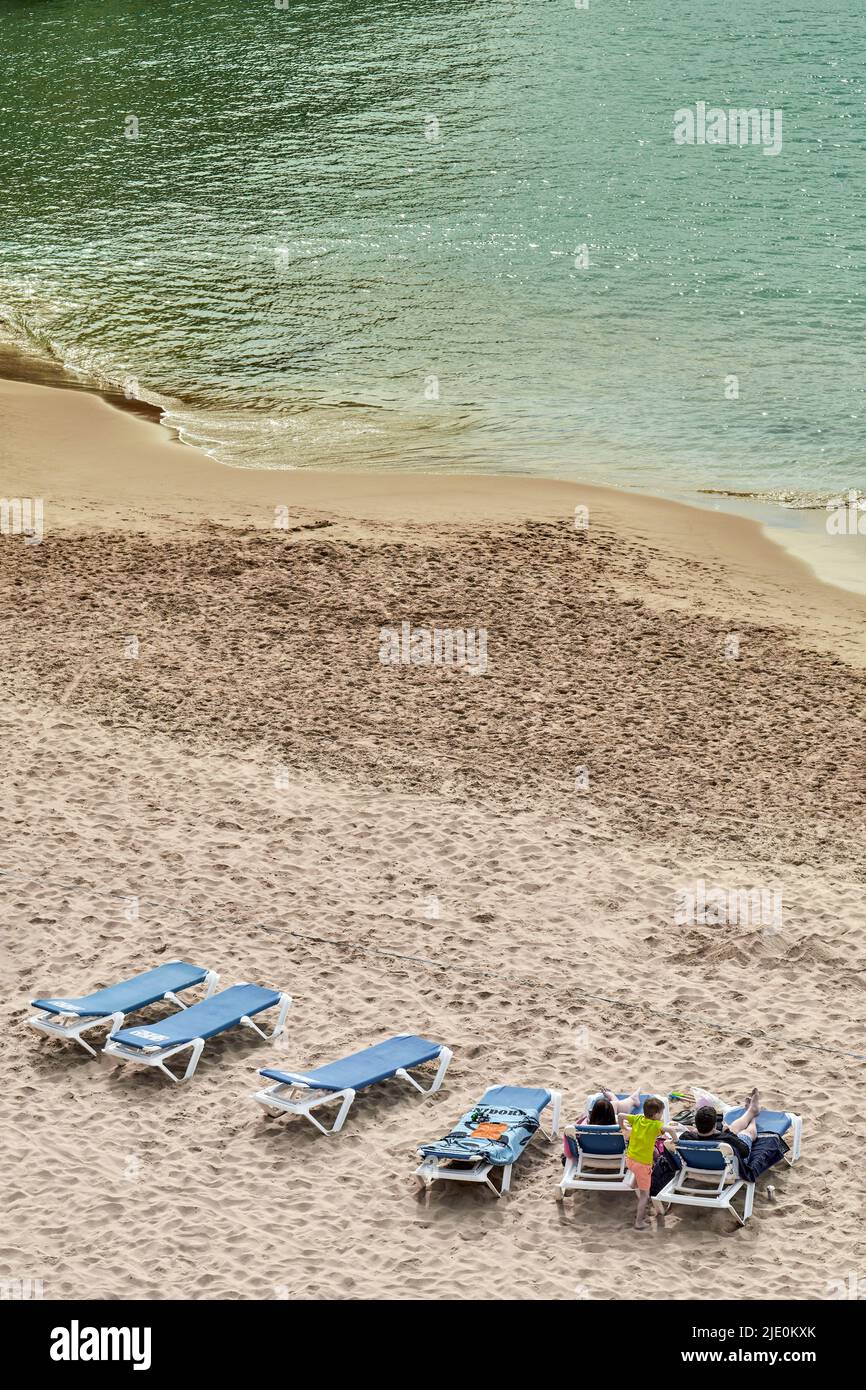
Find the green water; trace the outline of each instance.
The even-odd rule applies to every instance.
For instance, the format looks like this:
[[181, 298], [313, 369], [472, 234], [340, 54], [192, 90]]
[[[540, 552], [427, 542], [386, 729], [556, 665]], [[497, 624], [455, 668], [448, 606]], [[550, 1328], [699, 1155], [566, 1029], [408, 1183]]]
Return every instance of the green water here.
[[[0, 324], [35, 366], [51, 357], [88, 382], [112, 383], [168, 407], [170, 420], [223, 461], [245, 466], [517, 470], [580, 477], [683, 493], [700, 487], [828, 492], [862, 484], [863, 302], [866, 17], [860, 0], [795, 3], [593, 0], [584, 12], [568, 0], [318, 0], [281, 9], [267, 0], [5, 0], [0, 11], [3, 87], [0, 121]], [[782, 111], [784, 144], [775, 158], [756, 147], [680, 146], [673, 141], [674, 110], [700, 102]], [[738, 377], [739, 399], [725, 399], [725, 378]], [[126, 138], [129, 115], [138, 118], [138, 139]], [[589, 266], [574, 265], [585, 244]]]

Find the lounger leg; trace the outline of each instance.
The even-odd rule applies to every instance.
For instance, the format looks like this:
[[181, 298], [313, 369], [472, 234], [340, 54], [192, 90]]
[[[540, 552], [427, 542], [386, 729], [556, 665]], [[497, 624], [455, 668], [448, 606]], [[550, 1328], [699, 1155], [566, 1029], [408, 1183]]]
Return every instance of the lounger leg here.
[[122, 1026], [124, 1016], [122, 1012], [117, 1012], [112, 1015], [82, 1023], [81, 1027], [73, 1034], [75, 1040], [91, 1055], [98, 1056], [97, 1051], [83, 1038], [82, 1032], [110, 1023], [109, 1034]]
[[204, 1047], [204, 1038], [198, 1038], [193, 1041], [191, 1055], [185, 1072], [181, 1078], [172, 1078], [181, 1081], [186, 1081], [191, 1078], [195, 1071]]
[[[77, 1028], [71, 1025], [52, 1028], [42, 1028], [49, 1036], [70, 1039], [78, 1044], [93, 1057], [98, 1055], [97, 1049], [84, 1039], [83, 1033], [109, 1024], [109, 1035], [122, 1026], [125, 1017], [121, 1011], [103, 1017], [82, 1019]], [[57, 1016], [49, 1013], [44, 1013], [35, 1018], [28, 1019], [29, 1023], [37, 1027], [55, 1020]]]
[[453, 1056], [453, 1052], [444, 1046], [439, 1053], [439, 1067], [431, 1085], [426, 1089], [404, 1068], [397, 1068], [395, 1075], [406, 1081], [422, 1094], [431, 1094], [439, 1090], [443, 1082], [447, 1068]]
[[510, 1187], [513, 1164], [503, 1165], [501, 1182], [500, 1195], [506, 1194], [510, 1191]]
[[[108, 1036], [122, 1027], [124, 1022], [124, 1012], [118, 1011], [107, 1017], [92, 1022], [87, 1024], [88, 1029], [107, 1023], [110, 1024]], [[96, 1056], [98, 1054], [78, 1033], [75, 1038], [86, 1050]]]
[[732, 1201], [728, 1204], [728, 1208], [734, 1215], [740, 1227], [744, 1227], [746, 1223], [748, 1203], [748, 1194], [745, 1200], [744, 1215], [741, 1217]]
[[562, 1093], [555, 1090], [551, 1090], [551, 1104], [552, 1108], [551, 1131], [549, 1132], [545, 1129], [543, 1124], [539, 1119], [539, 1127], [546, 1136], [551, 1139], [556, 1137], [559, 1127], [562, 1099]]
[[277, 1022], [270, 1034], [265, 1032], [248, 1016], [243, 1016], [239, 1022], [248, 1026], [258, 1033], [264, 1039], [271, 1039], [285, 1032], [285, 1021], [288, 1010], [292, 1002], [292, 997], [287, 994], [280, 994], [280, 1009]]
[[93, 1056], [98, 1056], [97, 1050], [90, 1045], [79, 1033], [75, 1037], [75, 1041], [79, 1043], [85, 1050]]
[[[210, 998], [217, 986], [220, 978], [218, 972], [208, 971], [205, 978], [206, 991], [204, 999]], [[173, 1003], [181, 1009], [185, 1009], [189, 1006], [173, 991], [167, 991], [163, 997], [164, 999]]]
[[[193, 1076], [204, 1047], [205, 1039], [199, 1038], [162, 1049], [151, 1045], [140, 1050], [134, 1050], [114, 1041], [109, 1037], [102, 1051], [115, 1061], [139, 1063], [155, 1067], [160, 1070], [175, 1084], [187, 1081]], [[165, 1063], [172, 1058], [188, 1049], [192, 1050], [184, 1075], [179, 1076], [172, 1072]]]
[[754, 1183], [746, 1183], [743, 1226], [752, 1214], [753, 1208], [755, 1189]]
[[[343, 1092], [336, 1092], [312, 1102], [305, 1106], [302, 1101], [298, 1112], [306, 1118], [322, 1133], [329, 1136], [339, 1132], [343, 1125], [356, 1094], [355, 1090], [348, 1089]], [[331, 1128], [326, 1128], [312, 1113], [313, 1109], [327, 1104], [331, 1104], [342, 1096], [342, 1103]]]
[[[306, 1102], [301, 1097], [295, 1104], [297, 1108], [287, 1110], [280, 1107], [281, 1113], [289, 1113], [300, 1114], [322, 1133], [328, 1136], [338, 1132], [342, 1127], [356, 1094], [354, 1090], [348, 1089], [342, 1092], [334, 1092]], [[327, 1128], [318, 1120], [312, 1112], [316, 1108], [331, 1104], [342, 1097], [342, 1103], [331, 1128]]]
[[285, 1023], [288, 1011], [292, 1004], [292, 996], [284, 992], [280, 997], [280, 1009], [277, 1023], [272, 1036], [276, 1036], [285, 1031]]
[[[199, 1038], [190, 1043], [181, 1044], [169, 1050], [154, 1063], [173, 1083], [178, 1084], [186, 1081], [192, 1077], [195, 1071], [204, 1046], [204, 1039]], [[166, 1062], [172, 1057], [186, 1050], [188, 1047], [192, 1051], [185, 1072], [179, 1077], [167, 1067]]]
[[[321, 1095], [305, 1100], [303, 1094], [295, 1099], [284, 1100], [286, 1093], [291, 1096], [292, 1092], [302, 1088], [279, 1083], [267, 1090], [253, 1093], [255, 1099], [280, 1114], [296, 1114], [304, 1117], [323, 1134], [330, 1135], [338, 1132], [342, 1128], [356, 1094], [353, 1088]], [[329, 1129], [322, 1124], [312, 1112], [317, 1108], [327, 1105], [332, 1105], [339, 1100], [343, 1100], [333, 1124]]]
[[349, 1088], [345, 1093], [343, 1101], [334, 1123], [330, 1132], [333, 1134], [340, 1131], [344, 1123], [350, 1108], [354, 1100], [356, 1092]]
[[562, 1092], [555, 1090], [551, 1091], [552, 1103], [552, 1138], [558, 1135], [560, 1118], [562, 1101]]
[[558, 1186], [563, 1196], [571, 1188], [578, 1170], [578, 1163], [574, 1158], [568, 1157], [565, 1163], [561, 1180]]
[[788, 1161], [792, 1166], [801, 1157], [802, 1117], [791, 1113], [791, 1118], [793, 1126], [793, 1132], [792, 1149], [790, 1155], [787, 1155]]

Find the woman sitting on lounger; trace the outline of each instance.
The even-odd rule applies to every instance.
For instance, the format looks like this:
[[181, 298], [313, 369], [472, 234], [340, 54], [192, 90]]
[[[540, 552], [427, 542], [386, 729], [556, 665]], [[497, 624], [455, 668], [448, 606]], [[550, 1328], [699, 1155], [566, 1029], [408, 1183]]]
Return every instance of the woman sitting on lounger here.
[[589, 1109], [576, 1123], [580, 1125], [617, 1125], [619, 1114], [628, 1114], [640, 1107], [640, 1093], [639, 1089], [623, 1099], [618, 1099], [608, 1088], [601, 1088]]

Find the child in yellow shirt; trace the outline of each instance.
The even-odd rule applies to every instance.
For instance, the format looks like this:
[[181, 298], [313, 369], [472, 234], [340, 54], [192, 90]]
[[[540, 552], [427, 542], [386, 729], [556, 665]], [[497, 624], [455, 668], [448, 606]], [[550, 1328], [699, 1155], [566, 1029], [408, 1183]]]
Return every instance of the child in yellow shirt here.
[[645, 1218], [649, 1202], [655, 1144], [660, 1134], [665, 1133], [676, 1140], [676, 1130], [664, 1123], [664, 1103], [657, 1097], [650, 1096], [643, 1102], [643, 1115], [618, 1115], [619, 1122], [628, 1138], [626, 1164], [634, 1176], [638, 1203], [635, 1222], [635, 1230], [647, 1230]]

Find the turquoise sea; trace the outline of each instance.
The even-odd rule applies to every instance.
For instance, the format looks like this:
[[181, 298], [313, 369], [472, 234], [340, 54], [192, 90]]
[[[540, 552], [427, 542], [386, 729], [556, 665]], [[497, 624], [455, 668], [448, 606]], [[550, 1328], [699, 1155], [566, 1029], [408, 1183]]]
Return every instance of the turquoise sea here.
[[[517, 471], [569, 476], [684, 495], [701, 489], [820, 498], [863, 483], [864, 267], [866, 260], [866, 14], [861, 0], [728, 0], [724, 5], [633, 0], [459, 0], [182, 0], [3, 0], [0, 23], [3, 82], [0, 118], [0, 336], [36, 377], [53, 363], [86, 384], [112, 385], [164, 407], [185, 438], [234, 466]], [[673, 113], [699, 103], [781, 111], [784, 144], [771, 158], [760, 147], [677, 145]], [[726, 399], [725, 382], [735, 375], [740, 396]]]

